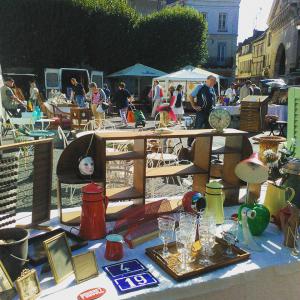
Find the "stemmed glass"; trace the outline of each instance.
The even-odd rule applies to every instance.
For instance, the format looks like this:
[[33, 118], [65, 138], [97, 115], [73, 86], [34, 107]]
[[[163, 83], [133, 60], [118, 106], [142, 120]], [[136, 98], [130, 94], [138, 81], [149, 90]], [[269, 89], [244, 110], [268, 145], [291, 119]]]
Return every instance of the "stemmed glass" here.
[[178, 254], [179, 252], [179, 258], [178, 258], [181, 263], [179, 267], [179, 271], [184, 270], [188, 270], [189, 268], [188, 263], [193, 261], [193, 257], [191, 256], [191, 252], [194, 241], [195, 243], [196, 224], [193, 225], [189, 227], [184, 226], [176, 228], [175, 230], [177, 249]]
[[229, 219], [225, 219], [223, 224], [222, 227], [222, 238], [227, 242], [228, 246], [225, 252], [226, 256], [230, 257], [234, 257], [235, 255], [232, 250], [237, 241], [238, 229], [238, 221], [233, 220]]
[[212, 249], [215, 243], [216, 224], [215, 219], [211, 216], [203, 216], [203, 217], [199, 219], [199, 225], [198, 230], [199, 234], [199, 238], [202, 248], [202, 252], [204, 257], [199, 259], [199, 264], [206, 266], [211, 264], [210, 258], [208, 257], [213, 255], [214, 254], [213, 249]]
[[162, 256], [165, 258], [169, 256], [170, 255], [167, 244], [173, 240], [175, 225], [175, 219], [171, 217], [167, 216], [163, 216], [159, 218], [158, 219], [158, 224], [159, 232], [159, 236], [163, 243], [164, 244], [163, 249]]

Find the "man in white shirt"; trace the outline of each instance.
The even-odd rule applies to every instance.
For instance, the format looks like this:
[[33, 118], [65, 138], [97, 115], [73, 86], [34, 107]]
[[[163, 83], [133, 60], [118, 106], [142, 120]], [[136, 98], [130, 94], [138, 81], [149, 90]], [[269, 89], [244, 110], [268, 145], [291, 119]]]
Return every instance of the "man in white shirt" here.
[[234, 102], [236, 95], [235, 85], [233, 82], [230, 87], [225, 91], [225, 97], [228, 98], [229, 98], [229, 102], [231, 103]]
[[240, 92], [240, 101], [241, 101], [249, 95], [253, 95], [253, 90], [251, 84], [253, 83], [249, 80], [247, 80], [245, 84], [241, 87]]
[[158, 80], [154, 80], [154, 84], [152, 92], [152, 96], [153, 106], [152, 110], [151, 117], [154, 118], [156, 114], [157, 107], [161, 104], [162, 100], [161, 85], [160, 87], [159, 82]]

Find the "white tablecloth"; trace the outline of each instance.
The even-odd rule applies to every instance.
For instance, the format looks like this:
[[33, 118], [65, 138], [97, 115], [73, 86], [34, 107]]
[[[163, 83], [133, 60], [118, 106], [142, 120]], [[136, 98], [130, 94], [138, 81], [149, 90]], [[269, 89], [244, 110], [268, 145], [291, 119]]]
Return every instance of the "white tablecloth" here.
[[[256, 239], [259, 244], [264, 248], [264, 252], [251, 252], [251, 258], [247, 261], [218, 270], [181, 283], [178, 283], [174, 280], [162, 270], [144, 254], [144, 249], [162, 243], [158, 238], [141, 245], [134, 249], [126, 249], [124, 260], [137, 258], [146, 265], [151, 273], [158, 278], [160, 282], [159, 286], [130, 293], [123, 295], [118, 295], [116, 290], [111, 282], [103, 271], [101, 267], [112, 263], [104, 259], [104, 255], [105, 245], [103, 240], [99, 241], [91, 241], [87, 248], [74, 251], [73, 254], [85, 252], [89, 249], [95, 249], [100, 273], [98, 277], [80, 284], [76, 286], [74, 276], [71, 276], [56, 286], [54, 280], [50, 273], [40, 275], [40, 267], [37, 268], [42, 290], [41, 299], [47, 300], [76, 299], [78, 294], [91, 288], [98, 287], [103, 287], [108, 291], [101, 299], [107, 300], [118, 299], [136, 299], [151, 300], [155, 299], [172, 300], [200, 300], [204, 299], [225, 300], [229, 299], [248, 300], [260, 299], [269, 300], [281, 300], [285, 299], [292, 300], [300, 299], [300, 286], [299, 282], [300, 276], [300, 258], [295, 258], [290, 255], [290, 251], [282, 246], [282, 241], [283, 237], [275, 225], [270, 225], [262, 236]], [[226, 214], [230, 214], [236, 211], [237, 208], [226, 208]], [[57, 224], [57, 217], [52, 219], [51, 224]]]
[[221, 108], [228, 111], [231, 115], [232, 116], [236, 116], [240, 115], [240, 111], [241, 107], [239, 106], [220, 106], [217, 108]]
[[[268, 115], [275, 115], [279, 116], [279, 121], [287, 121], [288, 113], [288, 106], [284, 105], [280, 105], [270, 104], [272, 105], [268, 105]], [[240, 115], [240, 111], [241, 107], [239, 106], [220, 106], [217, 108], [221, 108], [228, 111], [232, 116], [236, 116]]]
[[279, 116], [279, 121], [287, 121], [288, 113], [288, 106], [286, 105], [277, 105], [273, 104], [268, 106], [268, 115], [275, 115]]

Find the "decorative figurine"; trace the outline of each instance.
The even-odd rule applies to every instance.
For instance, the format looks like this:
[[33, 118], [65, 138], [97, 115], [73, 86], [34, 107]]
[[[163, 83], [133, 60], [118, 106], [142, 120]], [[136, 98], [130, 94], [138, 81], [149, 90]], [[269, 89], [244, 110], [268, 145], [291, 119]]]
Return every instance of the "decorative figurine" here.
[[205, 198], [201, 193], [193, 191], [190, 191], [185, 194], [182, 200], [182, 204], [185, 211], [192, 213], [196, 212], [200, 212], [202, 210], [206, 207], [206, 202]]
[[248, 220], [248, 219], [252, 219], [253, 220], [256, 216], [256, 211], [246, 207], [243, 207], [241, 210], [241, 221], [243, 237], [243, 244], [248, 248], [251, 250], [256, 251], [262, 251], [262, 248], [257, 245], [253, 238], [249, 227]]
[[258, 204], [246, 204], [248, 203], [241, 205], [238, 212], [238, 217], [240, 222], [242, 222], [242, 212], [245, 207], [254, 211], [256, 215], [252, 218], [247, 218], [247, 220], [251, 234], [255, 236], [258, 236], [262, 234], [267, 227], [270, 221], [270, 215], [269, 211], [264, 205]]

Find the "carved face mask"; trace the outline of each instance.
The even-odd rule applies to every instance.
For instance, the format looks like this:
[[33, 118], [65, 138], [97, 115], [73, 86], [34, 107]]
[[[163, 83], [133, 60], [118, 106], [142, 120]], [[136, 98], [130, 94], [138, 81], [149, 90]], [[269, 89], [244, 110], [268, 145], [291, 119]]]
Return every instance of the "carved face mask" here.
[[79, 170], [82, 175], [91, 176], [94, 172], [94, 162], [92, 158], [92, 157], [87, 156], [79, 159]]

